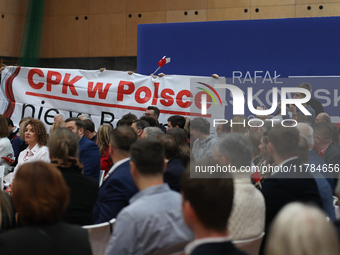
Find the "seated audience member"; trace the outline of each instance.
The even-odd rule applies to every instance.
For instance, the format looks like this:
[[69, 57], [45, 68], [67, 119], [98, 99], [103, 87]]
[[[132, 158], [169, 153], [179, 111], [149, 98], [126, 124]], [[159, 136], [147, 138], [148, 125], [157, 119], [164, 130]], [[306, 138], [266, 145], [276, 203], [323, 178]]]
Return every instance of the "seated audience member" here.
[[49, 137], [48, 146], [50, 153], [51, 163], [55, 165], [60, 170], [65, 181], [70, 191], [70, 196], [69, 203], [63, 216], [62, 220], [68, 223], [80, 225], [89, 225], [93, 224], [93, 216], [92, 211], [97, 197], [98, 189], [98, 183], [93, 178], [82, 175], [82, 167], [78, 158], [77, 159], [78, 141], [76, 136], [73, 132], [66, 128], [59, 128], [52, 132]]
[[[316, 115], [314, 109], [309, 105], [305, 103], [302, 103], [302, 107], [303, 105], [311, 115], [306, 115], [311, 123], [315, 123], [315, 121]], [[297, 120], [297, 116], [300, 115], [304, 115], [304, 113], [298, 108], [294, 105], [291, 105], [290, 107], [292, 111], [292, 118], [295, 120]], [[306, 95], [302, 93], [295, 92], [293, 98], [296, 99], [302, 99], [306, 97]]]
[[270, 230], [265, 254], [268, 255], [299, 255], [303, 254], [314, 255], [322, 255], [320, 254], [335, 255], [340, 253], [339, 244], [335, 230], [331, 222], [326, 221], [326, 216], [320, 209], [299, 203], [292, 203], [285, 206], [279, 213], [275, 219]]
[[[318, 122], [320, 123], [316, 123], [313, 125], [314, 133], [314, 149], [318, 154], [328, 165], [333, 164], [333, 168], [336, 165], [340, 166], [340, 149], [332, 140], [332, 128], [331, 123], [330, 123]], [[333, 172], [334, 179], [335, 178], [337, 178], [337, 173]]]
[[167, 130], [174, 128], [179, 128], [184, 129], [185, 123], [186, 123], [186, 119], [182, 116], [178, 115], [174, 115], [170, 117], [169, 117], [167, 121], [168, 121], [168, 122]]
[[65, 122], [62, 120], [58, 119], [57, 121], [56, 119], [50, 128], [50, 133], [59, 128], [61, 128], [65, 126]]
[[0, 208], [1, 212], [0, 217], [0, 234], [15, 227], [16, 223], [15, 216], [15, 211], [13, 206], [11, 197], [8, 193], [4, 191], [0, 191]]
[[152, 127], [158, 127], [158, 125], [156, 119], [154, 119], [154, 118], [150, 116], [145, 116], [145, 115], [139, 118], [141, 119], [138, 120], [143, 120], [147, 122], [148, 122], [149, 126]]
[[[261, 120], [263, 119], [255, 118], [251, 118], [253, 119], [249, 119], [249, 124], [250, 124], [248, 133], [250, 131], [256, 131], [260, 133], [261, 133], [262, 127], [266, 121]], [[229, 124], [230, 125], [229, 121], [227, 124]], [[248, 125], [247, 123], [246, 125]]]
[[181, 211], [181, 196], [178, 192], [171, 191], [168, 185], [163, 183], [163, 174], [165, 166], [163, 147], [159, 141], [153, 138], [147, 138], [138, 141], [131, 147], [130, 156], [131, 173], [134, 181], [140, 191], [130, 199], [130, 205], [126, 207], [118, 214], [111, 240], [105, 253], [106, 255], [147, 254], [168, 254], [182, 250], [187, 243], [193, 239], [193, 234], [184, 223]]
[[158, 137], [159, 142], [160, 141], [164, 148], [165, 152], [165, 157], [167, 161], [167, 165], [164, 174], [164, 182], [168, 184], [171, 189], [175, 191], [180, 192], [181, 188], [180, 183], [182, 175], [185, 169], [181, 162], [177, 157], [176, 159], [177, 152], [177, 148], [176, 143], [174, 139], [171, 135], [167, 134]]
[[[225, 178], [190, 178], [190, 171], [186, 170], [183, 176], [182, 185], [182, 198], [183, 196], [182, 209], [184, 219], [187, 224], [193, 231], [196, 239], [185, 247], [185, 254], [190, 255], [206, 255], [211, 254], [218, 255], [227, 254], [229, 255], [246, 254], [236, 249], [232, 242], [232, 240], [227, 230], [227, 223], [232, 210], [234, 189], [231, 175], [227, 172]], [[203, 161], [199, 161], [196, 166], [209, 166], [216, 165], [217, 161], [206, 159]], [[196, 165], [192, 164], [190, 170], [194, 171]]]
[[229, 132], [231, 132], [231, 129], [229, 121], [228, 123], [224, 124], [218, 124], [216, 128], [216, 131], [218, 135], [218, 137], [220, 137]]
[[232, 119], [231, 130], [231, 132], [236, 133], [240, 133], [245, 134], [248, 130], [249, 132], [248, 120], [246, 116], [239, 115], [235, 115]]
[[91, 115], [89, 114], [82, 114], [78, 116], [79, 119], [83, 121], [86, 120], [92, 120]]
[[11, 142], [8, 138], [9, 132], [10, 132], [8, 126], [7, 118], [3, 115], [0, 114], [0, 166], [4, 166], [4, 175], [7, 175], [14, 168], [11, 166], [11, 162], [14, 162], [14, 154]]
[[[317, 100], [311, 97], [311, 98], [307, 103], [307, 105], [311, 106], [314, 110], [315, 111], [315, 115], [316, 117], [319, 113], [324, 112], [324, 109], [321, 103]], [[312, 97], [312, 88], [311, 84], [307, 83], [303, 83], [299, 85], [300, 88], [304, 88], [308, 90], [311, 94]]]
[[[316, 170], [319, 166], [321, 170], [323, 166], [313, 165], [314, 170], [313, 171], [312, 166], [309, 167], [305, 170], [309, 171], [314, 178], [316, 182], [321, 200], [322, 204], [322, 208], [329, 218], [333, 221], [336, 219], [335, 214], [335, 209], [333, 203], [333, 193], [331, 188], [329, 184], [326, 179], [322, 176], [323, 175]], [[299, 158], [301, 162], [301, 163], [305, 164], [308, 162], [309, 154], [309, 147], [306, 138], [302, 136], [300, 131], [299, 153]]]
[[164, 133], [159, 127], [155, 127], [149, 126], [151, 127], [146, 127], [143, 132], [142, 137], [143, 138], [152, 137], [156, 137], [162, 135], [164, 135]]
[[[313, 128], [309, 125], [302, 123], [300, 123], [296, 126], [299, 131], [301, 136], [305, 138], [308, 144], [309, 150], [309, 155], [308, 162], [304, 162], [310, 165], [311, 166], [313, 165], [316, 169], [318, 168], [325, 169], [326, 163], [323, 159], [318, 156], [317, 152], [313, 149], [314, 145], [314, 132]], [[332, 191], [333, 191], [335, 186], [334, 185], [333, 173], [327, 169], [327, 171], [323, 171], [317, 172], [319, 171], [313, 171], [313, 172], [321, 174], [328, 182], [330, 186]]]
[[69, 254], [78, 255], [92, 254], [87, 232], [85, 229], [72, 225], [60, 221], [67, 205], [69, 196], [67, 186], [60, 172], [57, 168], [50, 164], [42, 162], [35, 162], [33, 163], [26, 163], [19, 168], [13, 183], [13, 202], [19, 216], [20, 221], [24, 226], [7, 232], [4, 234], [0, 235], [0, 249], [3, 254]]
[[[228, 224], [228, 233], [232, 236], [233, 240], [241, 240], [255, 238], [261, 235], [264, 230], [265, 212], [265, 204], [263, 196], [259, 190], [257, 190], [250, 180], [251, 173], [246, 173], [238, 174], [234, 173], [234, 197], [232, 209]], [[243, 167], [250, 167], [252, 162], [252, 144], [249, 138], [242, 134], [238, 133], [228, 133], [219, 140], [214, 151], [214, 158], [219, 161], [221, 165], [233, 167], [240, 169]]]
[[112, 161], [110, 158], [109, 148], [110, 140], [110, 134], [113, 130], [113, 127], [110, 125], [103, 124], [105, 125], [101, 125], [98, 129], [97, 138], [97, 144], [99, 148], [101, 156], [101, 170], [104, 170], [106, 175], [112, 165]]
[[[340, 242], [340, 219], [337, 219], [334, 223], [336, 228], [339, 240]], [[337, 197], [339, 202], [340, 198], [340, 182], [337, 183], [337, 184], [334, 192], [336, 197]], [[338, 172], [338, 176], [339, 178], [339, 174]]]
[[[146, 112], [145, 110], [144, 116], [149, 117], [151, 117], [155, 119], [156, 121], [156, 125], [154, 125], [158, 127], [161, 128], [164, 133], [166, 132], [166, 128], [160, 123], [159, 123], [158, 119], [159, 120], [160, 111], [157, 107], [153, 106], [148, 106]], [[152, 125], [150, 124], [150, 126], [154, 126]]]
[[78, 141], [78, 156], [80, 161], [83, 165], [83, 169], [84, 175], [94, 177], [99, 183], [100, 163], [100, 154], [98, 146], [92, 141], [91, 141], [84, 136], [85, 129], [85, 125], [84, 121], [83, 121], [78, 118], [73, 117], [65, 120], [65, 127], [69, 129], [76, 134]]
[[120, 126], [126, 125], [127, 126], [131, 126], [134, 121], [137, 120], [137, 116], [131, 113], [129, 113], [124, 115], [123, 115], [121, 119], [117, 122], [117, 127]]
[[114, 219], [122, 209], [129, 204], [129, 200], [138, 190], [133, 181], [130, 170], [130, 162], [129, 153], [131, 145], [137, 140], [137, 136], [134, 130], [130, 127], [124, 126], [120, 126], [112, 131], [110, 135], [110, 141], [109, 150], [110, 156], [114, 164], [105, 177], [99, 190], [97, 200], [93, 210], [95, 223], [100, 223]]
[[95, 125], [93, 121], [91, 120], [86, 120], [88, 119], [84, 120], [85, 126], [85, 131], [84, 136], [95, 143], [96, 143], [97, 138], [97, 134], [95, 130]]
[[327, 113], [323, 112], [319, 113], [316, 117], [316, 121], [315, 121], [316, 123], [321, 122], [329, 122], [329, 123], [331, 122], [331, 118], [330, 117]]
[[328, 125], [332, 130], [332, 141], [336, 146], [340, 147], [340, 144], [338, 130], [337, 125], [334, 123], [329, 123], [325, 124]]
[[137, 135], [138, 139], [138, 140], [143, 138], [142, 137], [142, 136], [145, 128], [150, 126], [148, 122], [144, 120], [135, 120], [132, 124], [131, 126], [135, 131]]
[[12, 165], [14, 167], [17, 165], [20, 152], [26, 149], [28, 145], [22, 138], [21, 140], [20, 133], [20, 127], [21, 129], [25, 128], [20, 125], [24, 124], [22, 123], [28, 120], [33, 119], [32, 117], [25, 117], [21, 119], [19, 123], [19, 136], [18, 136], [13, 140], [12, 145], [14, 153], [15, 161]]
[[217, 136], [209, 135], [210, 129], [210, 124], [206, 119], [200, 118], [196, 118], [191, 121], [191, 135], [198, 139], [194, 142], [192, 149], [192, 153], [196, 160], [202, 159], [203, 158], [212, 156], [213, 152], [213, 150], [218, 140]]
[[256, 165], [259, 163], [262, 158], [260, 155], [260, 151], [259, 147], [261, 140], [262, 136], [260, 132], [252, 130], [249, 131], [244, 134], [249, 138], [252, 143], [253, 152], [252, 155], [252, 162]]
[[177, 147], [177, 153], [176, 158], [177, 158], [181, 161], [182, 165], [186, 168], [190, 162], [190, 148], [187, 143], [187, 138], [184, 130], [179, 128], [175, 128], [167, 130], [167, 134], [171, 135], [174, 139]]
[[13, 122], [10, 118], [7, 118], [6, 117], [7, 121], [9, 132], [8, 139], [10, 140], [11, 144], [15, 138], [18, 137], [19, 133], [19, 128], [15, 126], [14, 126]]
[[[269, 151], [273, 158], [278, 169], [302, 169], [302, 171], [293, 172], [285, 171], [279, 171], [275, 172], [263, 182], [262, 194], [264, 195], [266, 208], [265, 231], [267, 234], [273, 220], [280, 210], [288, 203], [296, 201], [313, 203], [321, 208], [322, 204], [317, 185], [314, 178], [310, 173], [305, 171], [305, 168], [298, 158], [299, 136], [299, 131], [294, 127], [285, 127], [278, 125], [272, 128], [268, 133], [269, 144], [268, 145]], [[262, 244], [262, 250], [263, 250], [266, 238], [264, 238]]]

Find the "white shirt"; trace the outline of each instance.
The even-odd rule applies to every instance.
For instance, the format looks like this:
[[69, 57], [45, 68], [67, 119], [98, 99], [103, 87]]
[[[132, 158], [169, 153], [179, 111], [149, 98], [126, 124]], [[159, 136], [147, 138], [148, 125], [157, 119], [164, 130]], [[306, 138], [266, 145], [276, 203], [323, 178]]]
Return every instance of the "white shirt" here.
[[40, 147], [37, 143], [30, 151], [29, 147], [28, 147], [20, 153], [18, 159], [18, 163], [14, 170], [14, 175], [19, 168], [19, 167], [25, 163], [29, 162], [42, 161], [48, 163], [50, 163], [49, 150], [47, 146], [42, 146]]

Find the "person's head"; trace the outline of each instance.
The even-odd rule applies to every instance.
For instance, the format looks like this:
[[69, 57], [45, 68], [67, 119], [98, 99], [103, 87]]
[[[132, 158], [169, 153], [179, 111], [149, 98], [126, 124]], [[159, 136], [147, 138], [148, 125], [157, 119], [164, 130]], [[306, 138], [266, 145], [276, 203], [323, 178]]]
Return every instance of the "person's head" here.
[[69, 129], [74, 133], [75, 133], [79, 141], [82, 137], [83, 137], [86, 129], [86, 126], [84, 122], [80, 119], [75, 117], [72, 117], [65, 120], [65, 127]]
[[10, 133], [9, 127], [7, 119], [4, 115], [0, 114], [0, 138], [8, 137], [8, 136]]
[[310, 125], [303, 123], [298, 123], [296, 127], [299, 131], [300, 135], [301, 136], [305, 138], [308, 144], [309, 149], [312, 149], [314, 145], [314, 133], [313, 129]]
[[154, 118], [150, 116], [143, 116], [139, 119], [141, 120], [145, 120], [144, 121], [148, 122], [149, 126], [153, 127], [157, 126], [157, 120]]
[[162, 135], [157, 137], [157, 138], [161, 143], [164, 149], [165, 153], [165, 158], [169, 160], [175, 158], [177, 154], [177, 145], [174, 138], [170, 135], [169, 134], [166, 134]]
[[284, 160], [293, 157], [298, 156], [299, 134], [299, 132], [296, 127], [284, 127], [280, 125], [276, 125], [268, 133], [268, 137], [269, 145], [268, 143], [269, 152], [272, 156], [277, 164], [281, 163]]
[[163, 178], [163, 174], [166, 166], [165, 159], [165, 155], [164, 148], [160, 141], [154, 138], [145, 138], [138, 141], [131, 146], [130, 155], [130, 159], [131, 173], [137, 185], [139, 178], [152, 178], [157, 177]]
[[263, 124], [269, 121], [264, 121], [261, 119], [257, 118], [253, 118], [249, 120], [249, 129], [255, 131], [257, 131], [261, 133], [262, 129]]
[[36, 143], [40, 146], [45, 146], [47, 143], [47, 134], [46, 129], [42, 121], [41, 121], [37, 119], [28, 119], [27, 121], [23, 122], [20, 126], [20, 131], [19, 129], [21, 139], [28, 143], [29, 147], [31, 148], [35, 146]]
[[318, 255], [323, 254], [332, 255], [339, 254], [339, 244], [337, 234], [332, 222], [326, 220], [326, 215], [319, 209], [315, 207], [295, 202], [287, 205], [280, 211], [271, 226], [266, 244], [265, 253], [267, 255], [285, 255], [287, 254], [294, 255], [306, 254], [311, 255]]
[[97, 135], [97, 140], [96, 142], [99, 148], [100, 152], [102, 156], [105, 156], [107, 148], [109, 147], [110, 141], [110, 135], [113, 130], [113, 128], [111, 125], [103, 124], [98, 128]]
[[125, 126], [120, 126], [112, 131], [110, 134], [110, 139], [109, 152], [113, 161], [113, 163], [116, 163], [117, 159], [120, 160], [120, 159], [129, 157], [129, 152], [131, 147], [137, 140], [137, 136], [135, 132], [131, 127]]
[[118, 121], [117, 126], [121, 126], [125, 125], [127, 126], [131, 126], [134, 121], [137, 120], [137, 116], [131, 113], [129, 113], [124, 115], [123, 115], [121, 119]]
[[200, 117], [198, 118], [194, 118], [190, 123], [190, 131], [194, 138], [199, 138], [203, 136], [208, 136], [210, 131], [210, 123], [205, 119]]
[[331, 118], [330, 117], [327, 113], [323, 112], [321, 113], [319, 113], [316, 117], [315, 121], [316, 123], [319, 122], [331, 122]]
[[188, 142], [187, 137], [184, 130], [180, 128], [175, 128], [167, 130], [167, 134], [171, 135], [174, 139], [177, 145], [184, 145], [188, 147]]
[[314, 133], [314, 149], [318, 152], [319, 152], [327, 146], [327, 144], [331, 143], [332, 141], [332, 128], [329, 124], [331, 123], [322, 122], [318, 122], [313, 125]]
[[91, 120], [92, 119], [90, 114], [82, 114], [78, 116], [79, 119], [83, 121], [89, 119], [87, 120]]
[[9, 134], [14, 131], [15, 127], [13, 121], [9, 118], [8, 117], [6, 118], [8, 126]]
[[249, 130], [248, 121], [247, 117], [242, 115], [235, 115], [232, 120], [231, 128], [231, 132], [235, 133], [239, 133], [244, 134]]
[[24, 224], [39, 223], [51, 223], [55, 222], [61, 218], [68, 203], [69, 194], [69, 190], [60, 171], [54, 166], [54, 165], [39, 161], [32, 163], [28, 163], [21, 165], [16, 173], [12, 188], [13, 192], [13, 196], [12, 196], [14, 205], [20, 216], [20, 218]]
[[260, 156], [267, 160], [272, 161], [271, 158], [272, 160], [271, 154], [270, 156], [268, 146], [269, 140], [268, 142], [268, 137], [267, 133], [264, 133], [261, 138], [259, 146], [258, 145], [260, 152]]
[[309, 92], [312, 92], [312, 88], [311, 84], [307, 83], [303, 83], [298, 86], [301, 88], [307, 89]]
[[168, 122], [167, 130], [174, 128], [179, 128], [184, 129], [185, 123], [186, 123], [186, 119], [182, 116], [178, 115], [174, 115], [170, 117], [169, 117], [167, 121], [168, 121]]
[[48, 146], [50, 154], [51, 161], [57, 161], [59, 165], [63, 166], [67, 166], [80, 165], [77, 157], [78, 153], [78, 140], [75, 134], [70, 130], [66, 128], [60, 128], [55, 130], [50, 134], [48, 142]]
[[63, 120], [59, 119], [58, 119], [56, 120], [55, 120], [50, 128], [50, 133], [55, 130], [59, 128], [61, 128], [65, 126], [65, 122]]
[[216, 126], [216, 131], [219, 137], [220, 137], [229, 132], [231, 132], [231, 129], [229, 121], [228, 123], [224, 124], [221, 123]]
[[144, 120], [135, 120], [132, 124], [131, 126], [135, 131], [138, 137], [138, 139], [141, 139], [145, 128], [150, 126], [148, 122]]
[[85, 129], [84, 136], [89, 139], [93, 138], [92, 137], [92, 135], [95, 131], [95, 125], [93, 121], [88, 119], [87, 119], [85, 120], [84, 121], [85, 125]]
[[[182, 198], [183, 196], [182, 210], [184, 219], [187, 224], [194, 232], [199, 228], [203, 228], [206, 230], [226, 234], [227, 224], [232, 208], [234, 192], [233, 181], [230, 173], [226, 173], [226, 178], [190, 178], [190, 172], [187, 168], [182, 177]], [[195, 164], [191, 164], [191, 171], [195, 171], [195, 166], [213, 166], [219, 163], [217, 161], [210, 159], [206, 159]]]
[[157, 120], [158, 120], [160, 114], [160, 110], [157, 107], [153, 106], [148, 106], [146, 112], [145, 110], [144, 116], [151, 117]]
[[60, 120], [64, 121], [65, 119], [64, 115], [62, 114], [56, 114], [54, 117], [54, 121]]
[[252, 130], [251, 130], [244, 134], [251, 140], [253, 147], [253, 152], [252, 157], [253, 159], [258, 156], [260, 155], [260, 151], [259, 147], [262, 136], [260, 132]]
[[164, 135], [164, 132], [158, 127], [147, 127], [144, 130], [143, 134], [142, 132], [142, 138], [152, 137], [156, 138], [155, 137], [162, 135]]

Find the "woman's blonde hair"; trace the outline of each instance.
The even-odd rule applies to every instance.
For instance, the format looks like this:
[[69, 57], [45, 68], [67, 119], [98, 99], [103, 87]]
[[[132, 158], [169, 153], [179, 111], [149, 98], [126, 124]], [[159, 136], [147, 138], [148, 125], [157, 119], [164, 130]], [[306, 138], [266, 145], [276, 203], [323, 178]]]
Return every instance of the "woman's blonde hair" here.
[[59, 128], [61, 128], [65, 126], [65, 122], [63, 120], [57, 119], [59, 120], [54, 121], [53, 125], [50, 127], [50, 133], [55, 130]]
[[113, 130], [113, 126], [104, 124], [99, 127], [97, 131], [97, 144], [99, 148], [101, 156], [104, 157], [106, 153], [106, 149], [109, 147], [110, 141], [110, 134]]
[[338, 255], [340, 251], [339, 250], [338, 237], [332, 222], [326, 220], [326, 215], [318, 208], [298, 203], [292, 203], [285, 206], [279, 213], [275, 219], [270, 229], [266, 246], [265, 254], [268, 255], [319, 255], [323, 254], [332, 255]]

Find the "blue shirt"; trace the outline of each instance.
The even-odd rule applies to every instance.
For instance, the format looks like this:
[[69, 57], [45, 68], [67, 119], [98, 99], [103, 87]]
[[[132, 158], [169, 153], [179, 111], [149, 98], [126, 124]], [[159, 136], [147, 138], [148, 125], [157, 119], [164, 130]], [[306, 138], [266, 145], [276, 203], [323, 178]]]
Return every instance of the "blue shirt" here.
[[139, 192], [130, 199], [130, 205], [126, 207], [118, 214], [113, 233], [109, 244], [105, 253], [106, 255], [135, 254], [166, 254], [183, 250], [186, 244], [194, 238], [193, 234], [188, 228], [184, 222], [181, 209], [182, 199], [180, 194], [171, 190], [167, 184], [163, 184], [150, 187]]

